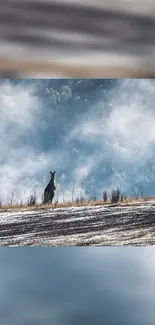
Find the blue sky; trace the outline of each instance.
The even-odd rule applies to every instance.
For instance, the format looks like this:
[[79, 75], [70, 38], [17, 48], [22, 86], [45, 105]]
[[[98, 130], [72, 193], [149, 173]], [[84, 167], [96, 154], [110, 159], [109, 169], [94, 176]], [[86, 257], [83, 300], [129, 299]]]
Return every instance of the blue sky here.
[[39, 201], [50, 176], [49, 170], [56, 170], [59, 202], [63, 199], [71, 200], [73, 187], [74, 188], [74, 199], [79, 195], [82, 182], [84, 196], [90, 198], [95, 193], [98, 198], [102, 198], [102, 192], [118, 186], [128, 195], [134, 195], [143, 189], [145, 195], [155, 195], [155, 129], [154, 125], [155, 115], [155, 81], [142, 79], [90, 80], [55, 79], [51, 80], [40, 79], [25, 80], [1, 80], [0, 85], [0, 176], [1, 180], [0, 187], [0, 196], [3, 201], [9, 201], [13, 190], [15, 194], [14, 201], [24, 200], [35, 190]]

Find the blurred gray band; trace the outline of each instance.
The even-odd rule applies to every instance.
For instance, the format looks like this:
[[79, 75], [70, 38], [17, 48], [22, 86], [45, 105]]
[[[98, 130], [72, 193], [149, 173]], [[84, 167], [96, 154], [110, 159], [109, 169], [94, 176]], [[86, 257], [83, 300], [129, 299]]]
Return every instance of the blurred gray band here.
[[[127, 0], [121, 1], [104, 1], [99, 0], [93, 1], [77, 1], [73, 0], [67, 1], [43, 1], [35, 0], [31, 1], [25, 0], [5, 0], [0, 2], [0, 70], [7, 70], [12, 76], [12, 72], [9, 68], [9, 64], [12, 64], [13, 73], [31, 74], [31, 68], [33, 64], [32, 76], [39, 75], [55, 76], [70, 77], [83, 76], [87, 77], [88, 69], [90, 67], [91, 76], [95, 77], [99, 76], [100, 67], [104, 76], [120, 77], [126, 75], [130, 77], [134, 76], [150, 76], [154, 77], [155, 45], [155, 36], [154, 32], [155, 24], [155, 5], [153, 1], [148, 0], [147, 3], [143, 1], [137, 0], [133, 2]], [[18, 60], [21, 64], [19, 69]]]

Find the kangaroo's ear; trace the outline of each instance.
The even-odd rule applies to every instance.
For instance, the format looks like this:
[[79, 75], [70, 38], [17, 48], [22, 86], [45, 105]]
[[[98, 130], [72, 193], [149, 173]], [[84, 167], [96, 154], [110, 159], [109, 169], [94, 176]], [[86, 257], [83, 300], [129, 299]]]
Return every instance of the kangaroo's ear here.
[[56, 171], [55, 172], [54, 170], [53, 175], [55, 175]]

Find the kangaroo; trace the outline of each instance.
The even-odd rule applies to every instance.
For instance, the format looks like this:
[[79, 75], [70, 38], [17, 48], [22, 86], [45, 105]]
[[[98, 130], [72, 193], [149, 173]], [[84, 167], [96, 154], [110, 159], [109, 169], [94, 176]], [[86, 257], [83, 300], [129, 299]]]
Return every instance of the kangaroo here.
[[55, 195], [54, 191], [56, 190], [55, 181], [55, 172], [56, 174], [55, 170], [52, 174], [52, 172], [50, 172], [51, 176], [50, 182], [49, 182], [44, 191], [44, 203], [46, 203], [50, 202], [51, 202], [51, 204], [54, 197], [54, 193]]

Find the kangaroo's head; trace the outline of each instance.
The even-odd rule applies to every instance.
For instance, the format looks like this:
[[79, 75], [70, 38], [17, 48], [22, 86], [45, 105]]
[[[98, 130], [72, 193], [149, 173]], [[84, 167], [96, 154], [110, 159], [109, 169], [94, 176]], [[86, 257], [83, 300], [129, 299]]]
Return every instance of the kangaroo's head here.
[[51, 178], [54, 178], [56, 172], [54, 172], [56, 171], [52, 172], [50, 170]]
[[54, 186], [56, 186], [56, 177], [55, 176], [56, 172], [55, 171], [53, 172], [50, 171], [51, 177], [51, 181]]

